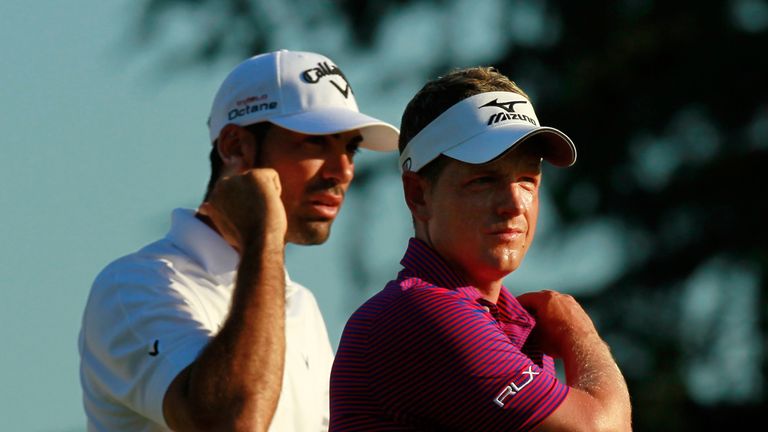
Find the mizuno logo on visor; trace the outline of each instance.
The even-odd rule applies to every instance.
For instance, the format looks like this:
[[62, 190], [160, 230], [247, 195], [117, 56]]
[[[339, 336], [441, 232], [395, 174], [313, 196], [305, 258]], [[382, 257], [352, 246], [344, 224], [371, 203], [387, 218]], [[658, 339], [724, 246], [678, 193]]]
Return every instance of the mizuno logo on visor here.
[[478, 109], [486, 107], [496, 107], [501, 108], [507, 112], [498, 112], [490, 116], [486, 124], [490, 126], [491, 125], [502, 121], [511, 120], [523, 120], [537, 126], [536, 120], [524, 114], [518, 113], [515, 110], [515, 104], [528, 103], [527, 101], [518, 101], [498, 102], [498, 98], [496, 98], [491, 101], [478, 107]]
[[524, 103], [529, 103], [526, 101], [520, 101], [498, 102], [497, 98], [477, 108], [490, 107], [498, 107], [503, 109], [508, 112], [513, 113], [515, 112], [514, 107], [515, 104]]

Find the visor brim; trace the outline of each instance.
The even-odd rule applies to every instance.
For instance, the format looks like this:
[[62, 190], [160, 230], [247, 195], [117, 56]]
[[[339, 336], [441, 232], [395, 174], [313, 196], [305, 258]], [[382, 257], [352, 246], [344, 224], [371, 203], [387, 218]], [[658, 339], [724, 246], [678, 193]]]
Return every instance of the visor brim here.
[[[569, 137], [559, 130], [549, 127], [534, 127], [508, 126], [491, 128], [441, 153], [447, 156], [470, 164], [481, 164], [489, 162], [526, 141], [536, 145], [541, 145], [540, 151], [543, 159], [556, 167], [568, 167], [575, 163], [577, 155], [575, 145]], [[533, 137], [536, 141], [531, 141]]]

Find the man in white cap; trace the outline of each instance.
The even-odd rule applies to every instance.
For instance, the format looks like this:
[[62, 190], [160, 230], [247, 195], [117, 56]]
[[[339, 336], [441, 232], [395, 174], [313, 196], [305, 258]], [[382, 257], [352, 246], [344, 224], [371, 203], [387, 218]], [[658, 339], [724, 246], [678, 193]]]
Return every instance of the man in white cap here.
[[[560, 130], [541, 126], [528, 97], [518, 86], [493, 68], [470, 68], [453, 72], [426, 84], [407, 106], [401, 122], [400, 161], [405, 198], [414, 222], [415, 237], [410, 240], [399, 275], [355, 312], [346, 325], [331, 374], [331, 431], [419, 431], [423, 430], [524, 431], [535, 429], [545, 431], [631, 430], [631, 411], [627, 386], [605, 342], [600, 337], [590, 319], [572, 297], [547, 290], [514, 297], [502, 284], [503, 278], [519, 267], [533, 240], [538, 213], [538, 195], [542, 177], [542, 159], [562, 168], [576, 161], [575, 144]], [[564, 360], [566, 383], [556, 377], [553, 356]]]
[[84, 404], [90, 431], [228, 430], [321, 431], [328, 427], [328, 383], [333, 354], [321, 314], [311, 292], [289, 279], [283, 263], [285, 243], [318, 244], [326, 240], [354, 173], [354, 156], [360, 147], [381, 151], [397, 149], [398, 129], [359, 112], [348, 79], [331, 60], [315, 53], [282, 51], [255, 56], [241, 63], [227, 76], [215, 97], [209, 119], [212, 173], [205, 200], [197, 210], [175, 209], [171, 227], [166, 237], [108, 265], [95, 280], [84, 314], [79, 343]]

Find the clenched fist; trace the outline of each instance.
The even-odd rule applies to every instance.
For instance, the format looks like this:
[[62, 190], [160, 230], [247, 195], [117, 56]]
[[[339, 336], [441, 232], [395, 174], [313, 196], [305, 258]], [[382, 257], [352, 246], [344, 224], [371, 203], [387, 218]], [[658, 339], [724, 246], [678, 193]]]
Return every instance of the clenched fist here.
[[592, 321], [583, 309], [572, 296], [548, 290], [526, 293], [517, 297], [520, 304], [536, 318], [536, 324], [532, 336], [539, 347], [547, 354], [561, 359], [572, 349], [576, 342], [591, 338], [600, 339]]
[[218, 181], [208, 200], [201, 205], [199, 212], [210, 218], [225, 240], [239, 251], [243, 251], [244, 247], [256, 241], [261, 241], [267, 238], [279, 238], [280, 242], [284, 241], [287, 228], [287, 220], [285, 210], [280, 197], [281, 191], [280, 178], [275, 170], [268, 168], [259, 168], [249, 170], [241, 174], [223, 178]]

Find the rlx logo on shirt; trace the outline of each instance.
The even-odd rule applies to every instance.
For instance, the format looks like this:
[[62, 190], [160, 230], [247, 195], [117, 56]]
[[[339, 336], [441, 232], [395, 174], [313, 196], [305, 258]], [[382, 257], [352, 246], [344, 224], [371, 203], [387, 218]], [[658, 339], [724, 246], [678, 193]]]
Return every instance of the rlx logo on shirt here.
[[504, 388], [500, 394], [494, 399], [494, 403], [503, 408], [505, 406], [504, 402], [507, 398], [516, 394], [533, 381], [535, 375], [539, 375], [541, 372], [536, 372], [532, 370], [532, 366], [529, 366], [527, 371], [522, 372], [523, 375], [528, 375], [527, 379], [524, 383], [520, 384], [516, 384], [515, 382], [510, 383], [510, 385]]

